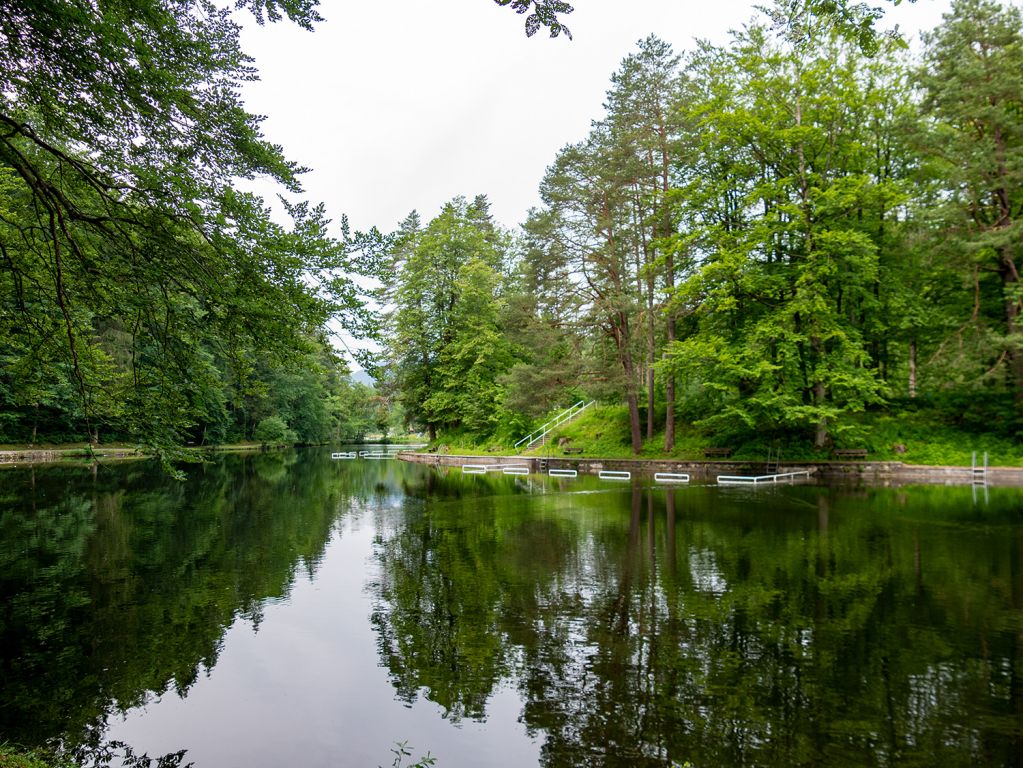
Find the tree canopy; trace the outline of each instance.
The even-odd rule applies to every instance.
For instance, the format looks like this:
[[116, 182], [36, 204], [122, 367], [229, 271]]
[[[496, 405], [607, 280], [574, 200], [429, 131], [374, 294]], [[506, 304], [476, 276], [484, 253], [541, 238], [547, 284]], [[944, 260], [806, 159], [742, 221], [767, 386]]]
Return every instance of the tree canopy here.
[[[476, 330], [459, 341], [460, 360], [499, 350], [504, 370], [485, 393], [493, 407], [509, 410], [502, 421], [533, 418], [583, 397], [617, 401], [628, 408], [628, 444], [639, 454], [663, 427], [664, 450], [674, 451], [676, 415], [692, 431], [723, 441], [782, 440], [822, 450], [864, 440], [864, 419], [887, 408], [932, 408], [937, 421], [1017, 439], [1023, 426], [1019, 268], [1020, 175], [1023, 25], [1018, 10], [983, 0], [956, 0], [918, 62], [901, 46], [886, 44], [867, 52], [832, 20], [807, 17], [805, 4], [781, 1], [721, 45], [702, 43], [682, 54], [655, 35], [640, 41], [612, 76], [602, 114], [586, 136], [557, 152], [541, 183], [542, 206], [530, 212], [506, 273], [495, 337]], [[435, 427], [455, 427], [474, 405], [438, 394], [438, 379], [422, 380], [433, 394], [422, 401], [457, 405]], [[489, 278], [467, 272], [446, 282], [465, 293], [469, 276], [486, 292]], [[395, 269], [395, 296], [410, 291], [412, 275]], [[445, 386], [469, 386], [462, 371], [447, 378]], [[417, 340], [398, 337], [396, 348], [410, 354]], [[454, 297], [434, 317], [453, 317]], [[449, 346], [457, 331], [437, 334]], [[397, 380], [410, 397], [411, 378]]]
[[[250, 58], [241, 51], [235, 10], [204, 2], [83, 3], [15, 0], [0, 18], [0, 324], [6, 388], [18, 393], [19, 406], [37, 406], [46, 398], [76, 403], [74, 416], [95, 439], [100, 424], [155, 444], [172, 444], [198, 422], [224, 379], [245, 380], [255, 355], [300, 362], [331, 316], [354, 328], [363, 312], [348, 252], [330, 233], [324, 208], [303, 202], [284, 202], [289, 225], [277, 224], [263, 200], [240, 189], [239, 180], [269, 178], [290, 193], [300, 193], [299, 169], [261, 134], [260, 118], [249, 113], [240, 99], [240, 85], [257, 77]], [[286, 17], [306, 28], [318, 20], [313, 1], [238, 3], [261, 23]]]

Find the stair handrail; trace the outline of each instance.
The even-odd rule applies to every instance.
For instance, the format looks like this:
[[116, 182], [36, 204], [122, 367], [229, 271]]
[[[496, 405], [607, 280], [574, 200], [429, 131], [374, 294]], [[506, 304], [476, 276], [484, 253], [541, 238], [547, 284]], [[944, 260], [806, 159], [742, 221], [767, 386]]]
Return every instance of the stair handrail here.
[[527, 451], [536, 442], [542, 439], [554, 429], [566, 421], [576, 416], [587, 408], [596, 402], [592, 400], [588, 403], [581, 399], [580, 401], [559, 414], [553, 419], [549, 421], [536, 430], [514, 444], [513, 448], [517, 448], [525, 442]]

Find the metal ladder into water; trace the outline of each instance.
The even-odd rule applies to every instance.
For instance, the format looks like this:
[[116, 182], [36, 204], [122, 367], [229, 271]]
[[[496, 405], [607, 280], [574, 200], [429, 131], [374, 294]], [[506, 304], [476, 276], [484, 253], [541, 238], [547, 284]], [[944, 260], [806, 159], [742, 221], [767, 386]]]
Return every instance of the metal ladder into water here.
[[972, 484], [977, 485], [987, 485], [988, 453], [984, 452], [982, 465], [978, 465], [977, 460], [977, 453], [975, 450], [972, 454], [971, 479]]

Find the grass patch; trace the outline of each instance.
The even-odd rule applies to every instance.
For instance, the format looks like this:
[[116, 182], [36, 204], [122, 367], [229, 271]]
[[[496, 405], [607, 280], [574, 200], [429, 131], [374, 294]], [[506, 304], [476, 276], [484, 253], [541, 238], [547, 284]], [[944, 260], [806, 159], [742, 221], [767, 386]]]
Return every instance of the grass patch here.
[[0, 744], [0, 768], [75, 768], [73, 763], [65, 759], [56, 757], [48, 752], [37, 750], [26, 750], [5, 742]]
[[[815, 450], [807, 437], [785, 433], [720, 436], [706, 433], [688, 424], [677, 424], [675, 450], [664, 452], [663, 415], [657, 415], [659, 429], [651, 439], [644, 440], [642, 452], [637, 456], [632, 453], [627, 406], [607, 405], [590, 408], [577, 420], [552, 432], [552, 445], [532, 450], [529, 454], [562, 456], [566, 447], [580, 457], [704, 460], [704, 448], [732, 448], [731, 458], [742, 461], [765, 461], [780, 450], [782, 461], [824, 461], [832, 459], [831, 449]], [[975, 450], [980, 462], [986, 450], [991, 466], [1023, 466], [1023, 444], [1009, 438], [950, 423], [943, 414], [935, 410], [920, 409], [894, 412], [875, 412], [861, 415], [850, 431], [840, 436], [836, 443], [839, 448], [866, 448], [870, 461], [901, 461], [908, 464], [969, 466]]]

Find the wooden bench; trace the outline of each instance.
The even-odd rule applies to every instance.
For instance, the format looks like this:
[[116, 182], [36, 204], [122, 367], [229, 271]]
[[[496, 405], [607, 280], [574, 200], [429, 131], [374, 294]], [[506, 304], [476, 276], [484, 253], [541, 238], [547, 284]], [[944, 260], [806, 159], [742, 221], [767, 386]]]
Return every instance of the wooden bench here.
[[704, 448], [703, 453], [705, 457], [719, 456], [720, 457], [729, 457], [732, 452], [732, 448]]
[[581, 448], [565, 448], [563, 451], [563, 455], [581, 454], [584, 450]]
[[831, 453], [833, 458], [866, 458], [868, 454], [868, 449], [858, 448], [856, 449], [834, 449]]

